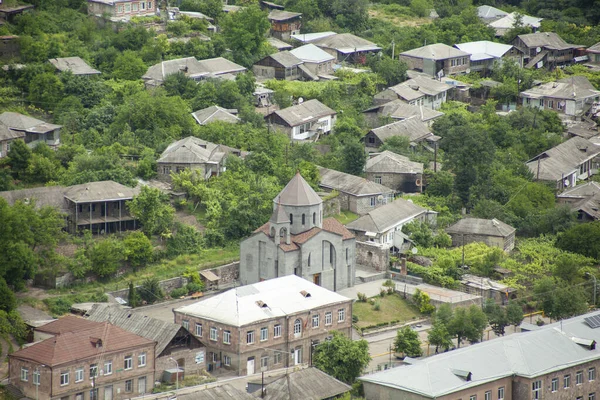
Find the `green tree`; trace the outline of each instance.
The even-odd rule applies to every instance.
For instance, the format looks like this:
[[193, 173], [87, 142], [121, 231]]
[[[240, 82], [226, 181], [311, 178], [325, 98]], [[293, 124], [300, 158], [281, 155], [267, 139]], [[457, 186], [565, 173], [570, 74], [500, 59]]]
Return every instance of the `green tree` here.
[[144, 62], [134, 51], [126, 50], [115, 59], [112, 73], [114, 78], [128, 80], [136, 80], [141, 78], [147, 70], [148, 68]]
[[36, 76], [32, 79], [29, 85], [29, 93], [28, 100], [33, 103], [37, 107], [47, 110], [51, 110], [61, 101], [64, 86], [60, 79], [54, 73], [44, 73]]
[[534, 288], [534, 293], [535, 297], [545, 314], [552, 319], [559, 320], [581, 314], [587, 311], [588, 307], [588, 297], [583, 287], [579, 286], [570, 286], [565, 282], [559, 279], [550, 277], [544, 277], [535, 281]]
[[124, 252], [124, 258], [133, 268], [135, 270], [141, 267], [153, 259], [153, 249], [152, 244], [148, 238], [142, 232], [136, 231], [127, 234], [123, 240]]
[[134, 285], [133, 282], [129, 282], [128, 301], [128, 305], [132, 308], [136, 308], [140, 302], [140, 298]]
[[11, 167], [11, 173], [15, 179], [24, 179], [26, 175], [32, 155], [30, 148], [26, 145], [24, 141], [20, 139], [11, 142], [11, 147], [7, 154], [8, 158], [8, 163]]
[[422, 354], [421, 343], [418, 332], [414, 330], [409, 326], [404, 326], [403, 328], [398, 330], [396, 337], [394, 341], [394, 352], [401, 353], [409, 357], [420, 357]]
[[266, 13], [261, 10], [257, 5], [250, 5], [237, 12], [227, 14], [222, 20], [223, 35], [234, 56], [234, 61], [249, 68], [256, 61], [262, 57], [267, 49], [266, 42], [266, 34], [270, 28], [270, 24]]
[[565, 251], [573, 252], [581, 254], [585, 256], [600, 260], [600, 221], [590, 222], [576, 225], [559, 235], [556, 244], [557, 247]]
[[448, 326], [448, 330], [453, 336], [457, 337], [458, 348], [464, 339], [473, 343], [479, 341], [483, 334], [483, 331], [487, 325], [487, 318], [483, 311], [477, 305], [473, 305], [467, 309], [461, 307], [454, 310], [453, 316]]
[[365, 163], [366, 165], [366, 158], [367, 158], [364, 147], [360, 142], [356, 141], [351, 141], [342, 147], [342, 161], [343, 171], [347, 173], [359, 176], [363, 174]]
[[150, 277], [145, 279], [139, 289], [138, 293], [142, 300], [148, 304], [152, 304], [158, 301], [161, 301], [164, 297], [164, 293], [160, 287], [160, 283], [158, 279], [154, 277]]
[[9, 288], [4, 278], [0, 277], [0, 310], [7, 312], [9, 312], [13, 310], [17, 307], [17, 303], [16, 298], [13, 291]]
[[368, 343], [366, 340], [362, 340], [354, 341], [337, 331], [332, 331], [332, 339], [321, 343], [314, 348], [312, 359], [315, 366], [319, 369], [339, 380], [351, 384], [360, 376], [371, 360]]
[[506, 315], [508, 324], [514, 326], [515, 328], [520, 325], [524, 318], [523, 311], [522, 307], [517, 303], [511, 300], [506, 307], [505, 312], [506, 310]]
[[493, 330], [495, 334], [499, 336], [505, 334], [505, 328], [509, 323], [505, 310], [501, 307], [492, 299], [487, 299], [485, 304], [484, 311]]
[[406, 80], [407, 65], [403, 62], [384, 56], [381, 58], [373, 58], [374, 62], [369, 63], [374, 72], [375, 72], [382, 77], [388, 87], [393, 86]]
[[361, 32], [368, 27], [368, 0], [332, 0], [330, 7], [330, 15], [340, 27], [345, 28], [356, 33]]
[[445, 303], [439, 306], [435, 314], [435, 318], [434, 319], [435, 321], [443, 324], [447, 327], [449, 326], [452, 320], [454, 314], [452, 309], [449, 304]]
[[167, 255], [170, 257], [174, 257], [183, 254], [196, 254], [201, 250], [202, 238], [201, 234], [195, 227], [178, 223], [176, 223], [173, 235], [167, 239]]
[[175, 209], [169, 203], [169, 199], [168, 195], [155, 188], [143, 186], [139, 194], [126, 204], [132, 215], [139, 221], [142, 226], [142, 230], [148, 238], [155, 234], [160, 234], [169, 230], [172, 226]]
[[437, 320], [433, 324], [431, 328], [428, 333], [428, 340], [430, 344], [435, 346], [435, 351], [437, 354], [441, 347], [445, 352], [453, 346], [452, 337], [445, 324]]
[[89, 248], [87, 256], [91, 263], [92, 271], [99, 277], [104, 278], [115, 274], [121, 265], [124, 259], [123, 250], [123, 246], [121, 242], [115, 238], [110, 237], [99, 241]]

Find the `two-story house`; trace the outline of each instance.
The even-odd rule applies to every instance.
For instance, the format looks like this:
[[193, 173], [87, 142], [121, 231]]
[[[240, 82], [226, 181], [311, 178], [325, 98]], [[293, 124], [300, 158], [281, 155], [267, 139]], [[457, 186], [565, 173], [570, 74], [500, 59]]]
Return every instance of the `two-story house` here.
[[367, 151], [376, 152], [385, 142], [388, 139], [395, 136], [400, 136], [408, 138], [411, 147], [415, 147], [421, 144], [429, 146], [435, 146], [440, 137], [433, 134], [430, 128], [426, 123], [422, 121], [416, 115], [408, 118], [393, 122], [389, 124], [372, 129], [362, 138]]
[[433, 77], [437, 77], [467, 73], [470, 71], [470, 54], [442, 43], [428, 45], [400, 53], [399, 60], [405, 62], [409, 69], [413, 69], [427, 74]]
[[365, 166], [365, 170], [367, 179], [379, 184], [381, 184], [400, 192], [408, 193], [421, 192], [423, 187], [423, 163], [415, 162], [406, 157], [387, 150], [377, 154], [372, 153], [372, 157], [368, 159]]
[[[134, 334], [109, 323], [93, 323], [89, 321], [80, 329], [69, 320], [64, 327], [55, 326], [53, 336], [17, 351], [9, 355], [9, 374], [10, 382], [27, 397], [43, 400], [58, 399], [81, 400], [94, 400], [103, 399], [122, 400], [143, 395], [151, 392], [154, 384], [154, 358], [156, 342]], [[59, 325], [63, 324], [62, 318], [48, 324]]]
[[202, 301], [175, 309], [174, 313], [175, 323], [182, 325], [206, 344], [209, 369], [224, 368], [232, 370], [238, 375], [252, 375], [258, 372], [309, 363], [313, 346], [326, 340], [333, 329], [351, 337], [352, 300], [317, 285], [295, 275], [289, 275], [235, 288]]
[[455, 47], [462, 51], [466, 52], [470, 54], [470, 69], [474, 72], [478, 72], [484, 76], [489, 76], [495, 64], [499, 65], [506, 60], [511, 60], [521, 67], [523, 66], [523, 52], [514, 46], [488, 41], [477, 41], [475, 42], [470, 42], [455, 44]]
[[15, 112], [5, 112], [0, 115], [0, 123], [3, 124], [19, 135], [23, 134], [22, 138], [29, 147], [33, 148], [40, 143], [44, 143], [55, 150], [60, 144], [60, 130], [62, 126], [53, 124], [28, 116]]
[[274, 9], [268, 14], [268, 18], [271, 23], [271, 36], [284, 41], [289, 41], [292, 35], [300, 34], [302, 13], [292, 12]]
[[299, 68], [303, 65], [303, 61], [298, 58], [289, 51], [282, 51], [267, 56], [256, 62], [253, 66], [253, 72], [256, 77], [264, 79], [293, 80], [299, 80], [302, 76], [302, 70]]
[[[374, 43], [358, 36], [348, 33], [329, 35], [329, 32], [325, 32], [325, 35], [318, 36], [314, 36], [316, 39], [309, 41], [336, 58], [336, 61], [340, 63], [345, 62], [359, 64], [366, 64], [366, 56], [375, 54], [381, 51], [381, 48]], [[297, 38], [305, 35], [296, 35]]]
[[267, 121], [288, 135], [290, 139], [299, 141], [312, 138], [316, 135], [327, 134], [332, 130], [336, 120], [336, 112], [316, 99], [312, 99], [290, 107], [280, 110], [275, 111], [266, 117]]
[[573, 117], [579, 117], [588, 113], [594, 104], [600, 100], [600, 92], [589, 81], [585, 76], [571, 76], [573, 77], [564, 78], [554, 82], [549, 82], [535, 86], [527, 90], [520, 93], [524, 107], [533, 107], [544, 110], [551, 110], [561, 114]]
[[377, 105], [399, 99], [411, 105], [420, 106], [436, 110], [440, 108], [447, 98], [447, 93], [454, 87], [450, 85], [417, 73], [414, 77], [396, 85], [388, 88], [374, 95], [374, 103]]
[[333, 73], [333, 66], [335, 61], [335, 57], [311, 43], [298, 47], [289, 52], [304, 62], [303, 65], [311, 72], [315, 75], [318, 76], [328, 75]]
[[156, 15], [157, 7], [157, 2], [153, 0], [88, 0], [88, 14], [100, 17], [108, 16], [112, 20], [128, 20], [132, 17], [137, 16], [151, 16]]
[[6, 157], [9, 150], [12, 142], [18, 139], [24, 139], [26, 133], [12, 130], [7, 126], [0, 122], [0, 158]]
[[579, 52], [584, 53], [584, 46], [566, 43], [558, 34], [551, 32], [539, 32], [528, 34], [519, 35], [510, 43], [523, 52], [524, 57], [523, 61], [525, 68], [546, 68], [551, 70], [559, 66], [568, 65], [576, 62], [575, 58]]

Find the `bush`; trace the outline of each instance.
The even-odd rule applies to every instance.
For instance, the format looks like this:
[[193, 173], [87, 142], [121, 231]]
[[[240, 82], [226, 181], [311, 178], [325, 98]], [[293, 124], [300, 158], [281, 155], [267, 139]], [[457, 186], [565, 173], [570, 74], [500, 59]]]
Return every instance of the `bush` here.
[[363, 293], [358, 292], [357, 295], [358, 301], [361, 302], [367, 302], [367, 296]]
[[381, 298], [385, 297], [386, 293], [388, 292], [387, 289], [382, 287], [381, 289], [380, 287], [380, 291], [379, 293]]
[[186, 286], [186, 288], [190, 294], [198, 292], [202, 292], [204, 290], [204, 286], [202, 282], [201, 281], [199, 282], [189, 282]]
[[394, 294], [395, 288], [391, 287], [387, 289], [388, 296], [389, 295], [390, 295]]
[[185, 296], [189, 293], [188, 289], [185, 287], [181, 287], [183, 288], [178, 288], [171, 291], [170, 296], [172, 298], [179, 298]]
[[[373, 305], [373, 310], [376, 311], [380, 311], [381, 305], [379, 301], [375, 301]], [[385, 324], [387, 324], [386, 322]]]
[[390, 279], [387, 279], [383, 284], [384, 287], [394, 288], [395, 287], [395, 283]]
[[357, 323], [359, 320], [358, 316], [353, 314], [352, 317], [352, 321], [353, 323]]
[[159, 280], [156, 278], [147, 278], [143, 283], [139, 289], [138, 292], [141, 298], [148, 304], [152, 304], [163, 299], [164, 298], [164, 294], [160, 286]]

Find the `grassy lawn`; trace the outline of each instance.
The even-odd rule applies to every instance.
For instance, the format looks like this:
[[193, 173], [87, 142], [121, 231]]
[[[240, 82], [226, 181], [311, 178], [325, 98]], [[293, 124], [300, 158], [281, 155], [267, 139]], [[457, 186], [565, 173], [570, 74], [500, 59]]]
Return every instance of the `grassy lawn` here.
[[362, 328], [396, 320], [401, 322], [413, 320], [420, 316], [420, 314], [414, 305], [396, 294], [392, 295], [387, 295], [383, 298], [378, 296], [371, 298], [380, 303], [380, 311], [375, 311], [373, 305], [368, 302], [355, 302], [353, 305], [353, 314], [357, 316], [359, 320], [356, 325]]
[[334, 215], [333, 217], [341, 223], [345, 225], [359, 218], [359, 215], [353, 213], [349, 211], [341, 211], [339, 215]]

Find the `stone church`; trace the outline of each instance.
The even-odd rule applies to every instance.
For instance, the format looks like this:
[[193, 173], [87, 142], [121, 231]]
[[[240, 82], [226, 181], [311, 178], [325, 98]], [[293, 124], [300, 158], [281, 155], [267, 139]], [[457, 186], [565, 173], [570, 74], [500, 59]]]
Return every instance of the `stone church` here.
[[353, 286], [355, 274], [355, 236], [334, 218], [323, 219], [323, 201], [298, 172], [274, 200], [274, 211], [269, 221], [259, 228], [249, 237], [241, 242], [240, 267], [240, 281], [242, 285], [250, 284], [273, 278], [294, 274], [330, 290], [335, 291]]

